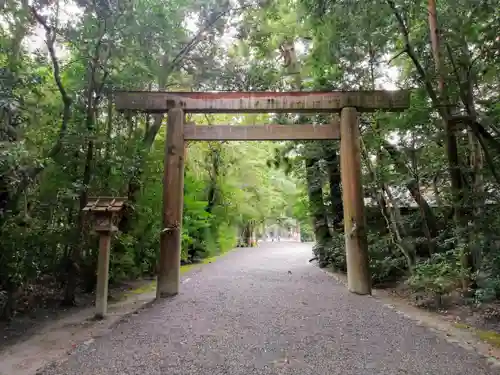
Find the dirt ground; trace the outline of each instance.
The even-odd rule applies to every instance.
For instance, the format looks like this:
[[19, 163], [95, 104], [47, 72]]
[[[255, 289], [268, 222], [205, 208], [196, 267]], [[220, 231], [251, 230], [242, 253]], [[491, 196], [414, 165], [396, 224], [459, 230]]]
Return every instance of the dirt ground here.
[[155, 298], [155, 283], [150, 280], [141, 280], [120, 284], [110, 289], [110, 294], [107, 319], [99, 321], [94, 319], [94, 296], [90, 294], [82, 294], [77, 297], [78, 307], [63, 309], [54, 301], [45, 305], [15, 316], [13, 320], [7, 323], [3, 322], [0, 326], [0, 375], [34, 375], [38, 369], [53, 361], [70, 354], [80, 346], [89, 344], [96, 338], [109, 332], [116, 323], [127, 316], [148, 305]]
[[500, 336], [500, 302], [478, 304], [467, 303], [461, 295], [457, 292], [442, 298], [440, 306], [436, 306], [435, 302], [432, 298], [424, 299], [416, 297], [403, 283], [399, 283], [390, 287], [382, 289], [386, 294], [394, 298], [405, 300], [410, 304], [428, 311], [436, 313], [441, 317], [460, 326], [464, 327], [469, 326], [479, 330], [496, 332]]
[[[47, 297], [33, 305], [26, 308], [21, 308], [11, 321], [0, 321], [0, 352], [5, 348], [24, 340], [44, 328], [47, 324], [51, 324], [55, 321], [62, 320], [86, 310], [93, 306], [95, 297], [94, 293], [77, 293], [77, 306], [73, 307], [61, 307], [61, 301], [62, 291], [57, 291], [57, 296], [53, 296], [56, 292], [51, 290], [47, 293]], [[109, 303], [121, 301], [128, 292], [139, 289], [151, 283], [152, 279], [142, 279], [137, 281], [124, 282], [110, 287], [109, 294]]]
[[[46, 291], [44, 299], [27, 308], [21, 300], [20, 312], [9, 322], [0, 322], [0, 375], [33, 375], [41, 368], [49, 363], [66, 357], [82, 346], [88, 345], [93, 342], [95, 338], [108, 333], [120, 321], [138, 313], [143, 308], [147, 308], [154, 301], [156, 288], [156, 281], [152, 279], [143, 279], [110, 286], [108, 302], [108, 314], [105, 320], [98, 321], [94, 320], [94, 294], [78, 293], [77, 298], [77, 306], [70, 308], [61, 308], [61, 293], [55, 289]], [[181, 274], [191, 271], [195, 271], [204, 264], [208, 264], [225, 255], [224, 253], [217, 256], [211, 257], [198, 264], [189, 264], [181, 267]]]

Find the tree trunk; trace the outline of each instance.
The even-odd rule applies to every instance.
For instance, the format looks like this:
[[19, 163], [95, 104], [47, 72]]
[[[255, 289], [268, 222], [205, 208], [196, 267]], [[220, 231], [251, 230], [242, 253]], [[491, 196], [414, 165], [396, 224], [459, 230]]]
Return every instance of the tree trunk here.
[[[136, 201], [137, 201], [140, 190], [140, 181], [142, 177], [144, 160], [144, 155], [150, 151], [155, 138], [161, 127], [164, 118], [164, 114], [153, 114], [153, 125], [149, 127], [149, 118], [148, 121], [147, 130], [144, 135], [140, 149], [136, 152], [140, 153], [133, 159], [136, 166], [133, 173], [130, 177], [127, 186], [127, 197], [131, 208]], [[166, 88], [168, 78], [170, 74], [168, 58], [167, 54], [164, 54], [162, 58], [160, 72], [158, 78], [158, 86], [161, 91]], [[122, 215], [122, 219], [120, 223], [120, 231], [127, 234], [131, 229], [134, 218], [133, 215], [133, 210], [127, 209]]]
[[244, 224], [241, 235], [241, 237], [242, 242], [240, 244], [241, 247], [252, 247], [253, 245], [253, 234], [254, 226], [252, 221], [249, 221]]
[[318, 166], [318, 160], [309, 158], [305, 160], [307, 185], [311, 217], [315, 236], [317, 244], [317, 254], [320, 267], [324, 267], [328, 265], [327, 254], [332, 238], [328, 225], [328, 221], [323, 198], [323, 191], [320, 173]]
[[[406, 183], [406, 186], [412, 197], [419, 207], [425, 224], [429, 229], [429, 233], [432, 238], [427, 239], [431, 241], [437, 236], [438, 232], [437, 220], [431, 208], [426, 200], [421, 194], [419, 184], [414, 178], [410, 178]], [[401, 153], [393, 146], [387, 142], [383, 142], [383, 147], [388, 153], [393, 161], [396, 171], [403, 175], [409, 176], [411, 175], [403, 160]]]
[[[482, 170], [484, 162], [480, 139], [474, 133], [471, 129], [468, 129], [468, 134], [470, 157], [469, 161], [472, 173], [472, 182], [470, 188], [471, 203], [473, 207], [472, 218], [474, 230], [469, 244], [471, 251], [471, 265], [474, 271], [481, 266], [482, 250], [478, 244], [477, 237], [473, 234], [478, 233], [477, 220], [481, 215], [485, 203], [484, 186], [482, 176]], [[463, 60], [464, 68], [466, 71], [465, 77], [461, 78], [457, 70], [456, 72], [458, 84], [466, 80], [466, 85], [460, 84], [460, 96], [462, 101], [466, 108], [468, 114], [476, 121], [478, 116], [475, 108], [474, 93], [473, 89], [476, 81], [472, 59], [466, 40], [462, 39]], [[451, 59], [451, 49], [449, 49]]]
[[[446, 117], [444, 121], [445, 135], [446, 140], [445, 144], [449, 170], [454, 213], [455, 225], [458, 231], [460, 237], [466, 234], [466, 225], [464, 207], [464, 191], [463, 180], [458, 152], [458, 146], [455, 131], [455, 125], [450, 122], [451, 115], [446, 92], [445, 77], [441, 56], [440, 34], [437, 17], [437, 13], [436, 0], [428, 0], [428, 17], [432, 50], [435, 66], [438, 76], [438, 92], [440, 96], [440, 104], [445, 106]], [[458, 244], [461, 249], [461, 265], [465, 275], [470, 271], [470, 264], [467, 246]], [[470, 281], [468, 276], [464, 276], [462, 280], [462, 289], [467, 290]]]
[[211, 169], [209, 173], [209, 183], [206, 212], [211, 213], [216, 205], [218, 200], [218, 180], [220, 172], [220, 164], [221, 156], [220, 158], [221, 145], [219, 142], [218, 144], [210, 145], [209, 158], [211, 165], [208, 167]]
[[111, 137], [113, 126], [113, 108], [112, 95], [109, 95], [108, 98], [107, 116], [106, 131], [106, 136], [104, 156], [105, 169], [104, 176], [104, 181], [103, 190], [107, 195], [109, 191], [112, 171], [111, 164], [112, 142]]
[[[143, 163], [144, 161], [142, 155], [139, 157], [133, 157], [131, 162], [135, 164], [132, 174], [129, 178], [127, 186], [127, 192], [126, 194], [128, 202], [127, 206], [123, 212], [120, 220], [119, 227], [120, 232], [124, 233], [128, 233], [132, 230], [135, 217], [135, 212], [134, 207], [139, 195], [141, 187], [141, 178], [143, 171]], [[133, 117], [131, 113], [127, 113], [128, 138], [129, 146], [134, 144], [134, 135], [136, 127], [135, 122], [137, 119]], [[130, 146], [129, 151], [131, 154], [137, 151]], [[143, 152], [143, 150], [139, 150], [139, 152]]]
[[388, 186], [383, 183], [378, 181], [375, 170], [372, 165], [367, 151], [363, 141], [361, 139], [361, 145], [362, 155], [368, 170], [370, 176], [373, 182], [377, 185], [379, 189], [372, 189], [382, 214], [387, 224], [387, 229], [391, 235], [394, 242], [401, 252], [407, 261], [408, 268], [411, 270], [415, 263], [415, 249], [409, 244], [407, 232], [399, 211], [399, 208]]
[[[46, 19], [39, 14], [33, 6], [28, 6], [28, 2], [24, 0], [22, 2], [23, 10], [30, 11], [38, 23], [45, 29], [46, 39], [46, 43], [52, 65], [52, 69], [54, 80], [58, 89], [63, 105], [61, 125], [57, 139], [53, 146], [45, 155], [48, 158], [53, 158], [59, 154], [63, 147], [64, 140], [71, 115], [71, 110], [73, 102], [71, 97], [68, 94], [62, 82], [59, 61], [57, 58], [55, 50], [55, 31], [47, 24]], [[10, 215], [17, 210], [17, 205], [20, 199], [36, 176], [44, 170], [45, 165], [38, 163], [38, 165], [29, 169], [23, 173], [23, 176], [14, 193], [9, 193], [4, 185], [3, 176], [0, 176], [0, 228], [5, 221], [7, 214]], [[14, 64], [18, 52], [12, 51], [10, 63]], [[21, 42], [23, 37], [20, 30], [19, 34], [14, 36]], [[14, 44], [17, 39], [13, 39]], [[21, 30], [25, 30], [22, 26]]]
[[330, 197], [332, 220], [332, 224], [334, 229], [339, 231], [343, 231], [342, 223], [343, 221], [343, 208], [341, 188], [341, 180], [340, 167], [339, 160], [337, 152], [329, 151], [326, 160], [328, 177], [330, 192]]
[[[473, 206], [473, 220], [474, 226], [476, 226], [477, 220], [481, 215], [485, 201], [483, 181], [481, 171], [483, 167], [483, 157], [479, 143], [475, 136], [469, 130], [470, 163], [473, 180], [471, 186], [471, 202]], [[476, 241], [471, 242], [471, 252], [474, 269], [479, 269], [481, 261], [482, 253], [481, 246], [477, 245]], [[473, 232], [477, 234], [479, 229]]]
[[80, 270], [82, 259], [82, 253], [86, 243], [86, 235], [84, 225], [84, 218], [82, 209], [84, 208], [88, 200], [88, 189], [90, 185], [92, 174], [93, 153], [94, 145], [93, 141], [89, 141], [87, 145], [87, 149], [84, 169], [82, 181], [82, 190], [79, 199], [79, 208], [77, 224], [77, 235], [79, 239], [78, 242], [73, 245], [70, 257], [68, 278], [64, 296], [63, 304], [67, 306], [75, 305], [75, 294], [77, 285], [77, 281], [80, 275]]
[[93, 59], [88, 71], [86, 99], [86, 133], [89, 138], [88, 142], [82, 179], [82, 186], [79, 199], [79, 209], [77, 223], [77, 230], [78, 242], [73, 245], [68, 263], [68, 277], [63, 300], [63, 305], [70, 306], [76, 305], [75, 296], [78, 280], [81, 273], [83, 251], [86, 245], [86, 235], [84, 225], [84, 214], [82, 210], [88, 202], [88, 192], [92, 178], [93, 168], [92, 168], [94, 157], [94, 143], [93, 138], [95, 134], [96, 115], [98, 106], [99, 95], [95, 95], [97, 87], [95, 79], [95, 75], [99, 62], [99, 49], [96, 49]]

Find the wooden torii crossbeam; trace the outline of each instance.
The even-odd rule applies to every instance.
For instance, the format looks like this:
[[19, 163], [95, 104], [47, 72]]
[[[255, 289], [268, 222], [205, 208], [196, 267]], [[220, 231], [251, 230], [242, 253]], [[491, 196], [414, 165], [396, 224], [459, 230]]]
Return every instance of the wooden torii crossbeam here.
[[361, 112], [371, 112], [379, 110], [390, 111], [402, 111], [409, 107], [409, 91], [343, 91], [321, 92], [188, 92], [155, 92], [131, 91], [129, 92], [115, 92], [115, 104], [118, 111], [128, 110], [152, 113], [164, 113], [173, 108], [179, 107], [188, 113], [286, 113], [299, 112], [308, 113], [331, 112], [339, 112], [345, 107], [355, 107]]
[[249, 141], [268, 141], [291, 140], [331, 140], [340, 139], [338, 121], [335, 126], [327, 125], [313, 125], [309, 124], [299, 125], [275, 125], [277, 124], [261, 125], [235, 126], [231, 125], [221, 125], [199, 126], [191, 124], [184, 126], [184, 139], [187, 141], [215, 141], [219, 140], [234, 141], [242, 140]]
[[[359, 113], [380, 111], [397, 112], [407, 109], [410, 103], [410, 93], [406, 91], [345, 91], [323, 92], [159, 92], [134, 91], [115, 93], [116, 110], [155, 113], [168, 113], [163, 199], [163, 222], [164, 228], [161, 232], [161, 243], [157, 289], [157, 298], [174, 295], [179, 292], [180, 280], [181, 229], [182, 223], [184, 161], [184, 141], [241, 140], [311, 140], [340, 139], [340, 157], [348, 287], [351, 292], [364, 295], [371, 293], [371, 280], [368, 255], [366, 225], [361, 177], [361, 158], [359, 132]], [[185, 123], [185, 113], [340, 113], [340, 122], [326, 125], [293, 125], [231, 126], [227, 125], [199, 126]]]

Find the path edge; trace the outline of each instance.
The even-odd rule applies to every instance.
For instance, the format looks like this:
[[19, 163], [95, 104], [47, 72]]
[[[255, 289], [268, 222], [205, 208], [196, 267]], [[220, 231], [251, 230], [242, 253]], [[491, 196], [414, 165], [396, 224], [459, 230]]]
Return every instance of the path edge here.
[[[362, 298], [371, 298], [380, 303], [385, 307], [390, 309], [410, 320], [416, 324], [426, 328], [437, 335], [448, 343], [457, 345], [465, 349], [476, 353], [485, 359], [490, 366], [495, 369], [500, 369], [500, 348], [497, 348], [490, 344], [481, 340], [470, 331], [456, 327], [452, 323], [429, 311], [423, 310], [409, 304], [408, 302], [389, 296], [379, 289], [373, 289], [371, 295], [359, 296]], [[317, 263], [312, 265], [328, 275], [347, 289], [347, 276], [341, 273], [332, 270], [328, 268], [320, 268]]]
[[[110, 302], [108, 307], [109, 313], [105, 319], [99, 320], [94, 319], [95, 306], [85, 308], [68, 317], [63, 318], [41, 327], [39, 331], [17, 343], [0, 351], [0, 375], [35, 375], [44, 371], [55, 365], [64, 363], [78, 350], [93, 343], [98, 338], [110, 334], [113, 329], [134, 315], [138, 315], [142, 311], [162, 302], [176, 297], [164, 299], [160, 301], [156, 301], [156, 278], [137, 288], [124, 292], [117, 301]], [[70, 333], [66, 337], [69, 347], [64, 349], [60, 348], [43, 348], [42, 344], [47, 335], [56, 330], [63, 330], [69, 326], [79, 326], [83, 328], [76, 328], [75, 338]], [[239, 250], [244, 250], [249, 248], [235, 248], [207, 258], [199, 263], [181, 266], [181, 276], [186, 276], [226, 256]], [[16, 368], [17, 365], [22, 366], [24, 362], [30, 363], [36, 353], [38, 358], [32, 362], [39, 364], [25, 368]], [[22, 359], [24, 355], [24, 360], [15, 361], [15, 357]]]

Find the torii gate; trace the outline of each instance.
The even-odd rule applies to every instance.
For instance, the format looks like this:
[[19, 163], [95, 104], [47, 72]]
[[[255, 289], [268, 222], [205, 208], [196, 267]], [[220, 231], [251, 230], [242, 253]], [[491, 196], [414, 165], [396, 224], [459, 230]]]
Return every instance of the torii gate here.
[[[183, 207], [184, 145], [185, 141], [239, 140], [244, 141], [287, 140], [330, 140], [341, 139], [340, 156], [348, 287], [349, 291], [362, 295], [371, 294], [371, 279], [369, 265], [363, 190], [361, 179], [361, 160], [358, 112], [389, 111], [393, 112], [402, 111], [409, 107], [409, 91], [354, 91], [320, 92], [168, 92], [134, 91], [115, 93], [116, 109], [120, 111], [134, 111], [152, 113], [168, 113], [164, 168], [163, 219], [157, 288], [157, 298], [176, 295], [179, 291], [180, 279], [181, 232]], [[224, 125], [198, 126], [185, 123], [185, 113], [320, 113], [340, 113], [340, 122], [327, 125], [282, 125], [236, 126]]]

